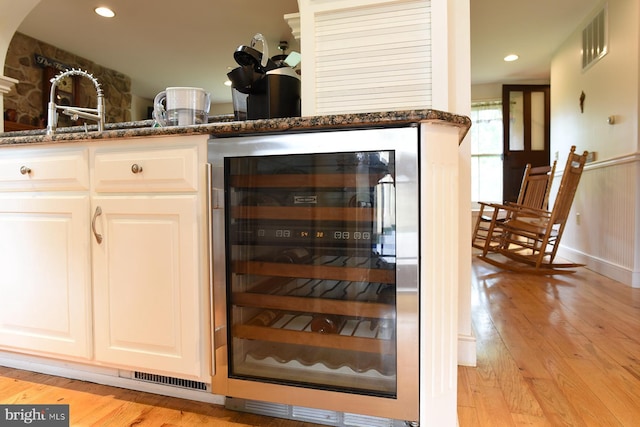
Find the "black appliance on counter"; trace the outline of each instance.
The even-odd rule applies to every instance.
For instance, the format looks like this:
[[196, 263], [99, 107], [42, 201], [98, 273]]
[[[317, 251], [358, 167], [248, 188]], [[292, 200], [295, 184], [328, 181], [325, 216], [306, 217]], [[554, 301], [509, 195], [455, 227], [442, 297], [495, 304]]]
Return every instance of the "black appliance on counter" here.
[[277, 118], [286, 117], [299, 117], [301, 113], [301, 86], [300, 77], [293, 68], [282, 61], [273, 61], [252, 47], [240, 45], [234, 53], [234, 58], [240, 66], [230, 71], [227, 75], [232, 84], [232, 95], [236, 120]]

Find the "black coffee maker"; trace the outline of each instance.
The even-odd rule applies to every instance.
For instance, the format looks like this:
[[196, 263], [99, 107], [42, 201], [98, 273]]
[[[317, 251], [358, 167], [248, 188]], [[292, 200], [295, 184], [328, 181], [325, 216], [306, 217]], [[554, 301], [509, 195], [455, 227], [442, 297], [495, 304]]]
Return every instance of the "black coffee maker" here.
[[[268, 57], [266, 42], [261, 34], [256, 34], [252, 40], [252, 46], [240, 45], [234, 53], [234, 58], [240, 66], [230, 71], [227, 75], [232, 84], [232, 96], [236, 120], [246, 120], [288, 117], [299, 117], [301, 113], [301, 86], [300, 77], [291, 66], [284, 61], [275, 61]], [[253, 47], [258, 41], [262, 41], [264, 54]]]

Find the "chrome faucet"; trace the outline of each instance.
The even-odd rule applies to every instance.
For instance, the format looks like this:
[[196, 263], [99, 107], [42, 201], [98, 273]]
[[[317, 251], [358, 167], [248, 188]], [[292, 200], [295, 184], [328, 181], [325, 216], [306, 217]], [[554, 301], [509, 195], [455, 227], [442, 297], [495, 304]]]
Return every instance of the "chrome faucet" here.
[[[76, 120], [80, 117], [86, 119], [96, 121], [98, 125], [98, 131], [103, 131], [105, 123], [105, 108], [103, 91], [100, 84], [94, 76], [87, 72], [79, 69], [72, 69], [62, 72], [50, 80], [51, 82], [50, 100], [48, 104], [48, 117], [46, 134], [51, 135], [55, 133], [58, 119], [57, 109], [62, 110], [62, 113], [70, 116], [72, 120]], [[95, 87], [97, 92], [97, 109], [68, 106], [60, 106], [55, 104], [55, 92], [59, 81], [68, 76], [74, 75], [83, 76], [91, 80]]]

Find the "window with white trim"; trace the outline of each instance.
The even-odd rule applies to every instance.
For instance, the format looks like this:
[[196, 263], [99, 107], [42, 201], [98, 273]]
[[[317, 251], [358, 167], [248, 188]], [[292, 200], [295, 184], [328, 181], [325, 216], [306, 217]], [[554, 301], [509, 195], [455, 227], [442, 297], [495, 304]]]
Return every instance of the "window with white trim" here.
[[472, 188], [471, 192], [472, 202], [503, 202], [503, 133], [502, 104], [500, 100], [494, 102], [484, 102], [472, 103], [471, 110], [472, 125], [471, 130], [471, 174]]

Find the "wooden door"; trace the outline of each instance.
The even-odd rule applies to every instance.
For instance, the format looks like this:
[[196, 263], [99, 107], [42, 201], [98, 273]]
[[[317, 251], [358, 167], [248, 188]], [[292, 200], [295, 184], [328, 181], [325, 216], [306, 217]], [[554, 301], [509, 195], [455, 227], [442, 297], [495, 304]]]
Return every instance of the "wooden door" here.
[[503, 174], [503, 195], [504, 201], [516, 201], [518, 196], [526, 163], [531, 163], [533, 167], [550, 165], [550, 85], [503, 85], [503, 102], [504, 155]]

